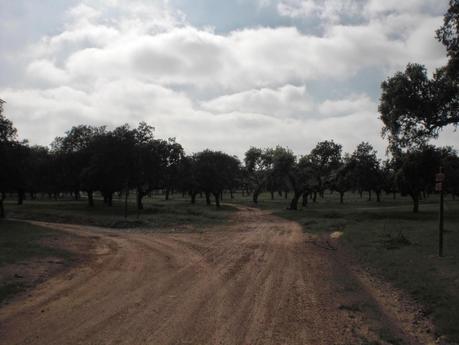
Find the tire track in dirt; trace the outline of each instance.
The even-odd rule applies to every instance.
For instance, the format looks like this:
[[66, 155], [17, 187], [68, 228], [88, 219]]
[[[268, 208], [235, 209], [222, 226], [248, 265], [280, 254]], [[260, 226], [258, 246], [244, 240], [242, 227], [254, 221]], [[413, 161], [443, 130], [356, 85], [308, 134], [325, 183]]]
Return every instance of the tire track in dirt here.
[[[2, 344], [98, 344], [229, 344], [251, 345], [312, 344], [343, 344], [387, 343], [387, 332], [391, 333], [391, 325], [381, 321], [376, 310], [371, 308], [371, 297], [356, 284], [348, 272], [336, 273], [342, 268], [332, 254], [307, 244], [299, 224], [276, 217], [266, 212], [253, 209], [241, 209], [231, 224], [217, 231], [183, 234], [160, 234], [114, 231], [84, 226], [42, 223], [38, 224], [88, 238], [99, 237], [97, 249], [88, 264], [55, 277], [37, 287], [30, 297], [23, 296], [13, 303], [0, 309], [0, 337]], [[402, 343], [418, 343], [407, 335], [403, 335]], [[362, 308], [339, 308], [347, 303], [366, 307]]]

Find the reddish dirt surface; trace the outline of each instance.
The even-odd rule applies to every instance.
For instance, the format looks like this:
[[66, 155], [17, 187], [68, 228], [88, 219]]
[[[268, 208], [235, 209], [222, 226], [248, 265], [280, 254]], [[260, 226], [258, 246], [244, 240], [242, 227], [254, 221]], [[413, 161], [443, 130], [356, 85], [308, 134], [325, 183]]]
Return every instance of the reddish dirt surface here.
[[98, 344], [239, 344], [243, 345], [322, 344], [433, 344], [428, 334], [413, 327], [405, 327], [410, 311], [387, 311], [381, 305], [389, 295], [382, 299], [375, 298], [371, 288], [365, 285], [335, 251], [314, 245], [313, 237], [302, 233], [300, 225], [274, 216], [266, 212], [248, 208], [239, 210], [230, 225], [201, 233], [166, 234], [113, 231], [73, 225], [38, 223], [93, 240], [97, 235], [97, 245], [91, 252], [90, 259], [77, 267], [57, 275], [0, 309], [0, 344], [24, 344]]

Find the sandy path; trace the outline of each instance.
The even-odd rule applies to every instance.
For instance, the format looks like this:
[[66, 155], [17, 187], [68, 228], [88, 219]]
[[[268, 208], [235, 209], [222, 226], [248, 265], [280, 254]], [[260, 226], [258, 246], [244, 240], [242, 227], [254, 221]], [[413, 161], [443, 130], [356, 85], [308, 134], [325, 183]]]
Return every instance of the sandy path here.
[[384, 344], [388, 337], [406, 337], [403, 333], [373, 305], [371, 297], [359, 287], [346, 269], [330, 252], [308, 244], [299, 225], [258, 210], [244, 208], [236, 216], [237, 222], [220, 231], [191, 234], [147, 234], [110, 231], [74, 225], [45, 224], [50, 227], [84, 236], [97, 236], [99, 245], [93, 259], [88, 264], [55, 277], [33, 290], [30, 295], [0, 309], [0, 344], [12, 344], [95, 344], [245, 344], [277, 344], [365, 344], [371, 341]]

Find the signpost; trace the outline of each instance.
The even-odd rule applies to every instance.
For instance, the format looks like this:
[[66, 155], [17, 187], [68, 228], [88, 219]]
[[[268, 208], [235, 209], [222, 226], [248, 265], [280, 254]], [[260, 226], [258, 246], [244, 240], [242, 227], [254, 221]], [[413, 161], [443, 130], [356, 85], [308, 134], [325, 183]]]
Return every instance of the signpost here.
[[444, 197], [443, 186], [445, 179], [445, 175], [442, 171], [442, 169], [440, 166], [440, 171], [436, 175], [436, 185], [435, 190], [439, 192], [440, 192], [440, 209], [439, 230], [439, 256], [442, 257], [443, 255], [443, 239], [444, 217]]

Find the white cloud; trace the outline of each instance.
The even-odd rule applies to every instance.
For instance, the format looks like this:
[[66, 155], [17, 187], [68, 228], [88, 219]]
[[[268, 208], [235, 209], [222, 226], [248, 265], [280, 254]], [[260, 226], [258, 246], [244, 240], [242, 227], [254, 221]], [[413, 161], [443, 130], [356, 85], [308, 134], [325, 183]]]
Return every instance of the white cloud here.
[[345, 18], [363, 19], [367, 21], [375, 17], [386, 16], [390, 14], [407, 14], [405, 13], [416, 14], [425, 13], [439, 15], [443, 15], [446, 9], [447, 1], [439, 4], [439, 0], [407, 0], [403, 1], [397, 0], [304, 0], [278, 0], [277, 9], [280, 15], [294, 18], [303, 17], [318, 17], [326, 22], [339, 22]]
[[304, 0], [300, 1], [294, 0], [285, 0], [279, 2], [278, 6], [278, 10], [281, 15], [290, 17], [294, 18], [299, 17], [304, 17], [311, 16], [321, 9], [318, 4], [313, 0]]
[[[37, 71], [37, 64], [42, 70], [54, 68], [49, 78], [56, 80], [59, 71], [73, 82], [89, 85], [96, 79], [136, 78], [170, 86], [191, 86], [202, 89], [217, 89], [233, 93], [256, 88], [274, 88], [287, 84], [304, 84], [308, 81], [324, 78], [342, 80], [353, 75], [362, 68], [377, 66], [392, 70], [403, 67], [408, 62], [421, 60], [429, 66], [438, 66], [444, 59], [444, 51], [432, 35], [425, 37], [442, 19], [420, 16], [412, 20], [397, 20], [390, 16], [359, 25], [344, 25], [334, 24], [327, 27], [323, 36], [303, 34], [294, 27], [240, 29], [225, 35], [193, 27], [181, 21], [168, 20], [161, 27], [145, 24], [132, 8], [122, 17], [110, 21], [103, 16], [101, 11], [92, 10], [85, 4], [70, 12], [84, 13], [83, 17], [70, 22], [64, 31], [54, 36], [44, 38], [36, 48], [28, 70]], [[386, 24], [396, 25], [400, 30], [395, 34]]]
[[318, 110], [321, 115], [334, 117], [352, 114], [355, 113], [362, 113], [373, 114], [377, 112], [377, 107], [375, 103], [366, 95], [352, 95], [348, 98], [336, 100], [327, 100], [322, 103], [318, 106]]
[[34, 61], [28, 65], [27, 70], [27, 74], [29, 78], [33, 81], [35, 81], [43, 86], [54, 86], [63, 85], [67, 84], [70, 80], [69, 76], [67, 72], [55, 66], [55, 64], [48, 60], [44, 59], [40, 59]]
[[233, 94], [221, 96], [211, 100], [203, 102], [201, 105], [206, 110], [216, 113], [228, 113], [235, 112], [256, 113], [268, 115], [276, 117], [297, 117], [305, 114], [312, 110], [313, 105], [311, 98], [307, 93], [305, 86], [300, 86], [286, 85], [277, 89], [270, 89], [266, 88], [260, 89], [254, 89]]

